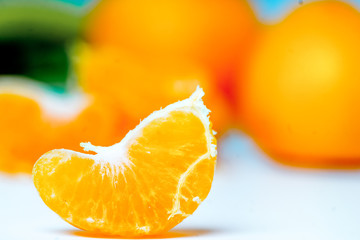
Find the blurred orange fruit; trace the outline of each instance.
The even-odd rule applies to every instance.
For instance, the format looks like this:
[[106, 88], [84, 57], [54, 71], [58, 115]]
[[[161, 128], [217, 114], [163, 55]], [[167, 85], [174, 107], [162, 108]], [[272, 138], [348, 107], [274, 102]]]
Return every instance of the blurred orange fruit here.
[[246, 64], [248, 53], [252, 47], [258, 27], [258, 23], [250, 6], [246, 0], [141, 0], [102, 0], [88, 18], [86, 34], [90, 43], [96, 46], [109, 46], [124, 49], [141, 58], [180, 59], [185, 59], [198, 65], [202, 65], [209, 69], [214, 77], [213, 79], [218, 89], [218, 93], [232, 106], [236, 106], [236, 97], [234, 92], [235, 78], [234, 70], [239, 62]]
[[358, 65], [360, 53], [360, 16], [359, 12], [347, 4], [336, 1], [322, 1], [303, 5], [293, 12], [282, 22], [269, 28], [260, 39], [249, 68], [248, 80], [239, 85], [240, 118], [245, 127], [254, 137], [263, 148], [267, 152], [279, 160], [287, 164], [310, 167], [360, 167], [360, 149], [358, 141], [360, 137], [360, 104], [360, 69]]
[[211, 114], [214, 124], [214, 130], [223, 132], [229, 125], [232, 119], [232, 112], [225, 100], [217, 91], [216, 87], [213, 83], [211, 74], [202, 67], [188, 61], [177, 59], [147, 59], [138, 57], [121, 50], [108, 47], [91, 48], [87, 47], [83, 47], [80, 56], [78, 67], [80, 82], [83, 88], [90, 93], [105, 99], [110, 99], [124, 111], [133, 121], [132, 125], [135, 127], [139, 121], [151, 113], [153, 109], [159, 108], [184, 98], [190, 95], [195, 90], [198, 85], [202, 86], [207, 94], [204, 101], [208, 105], [212, 107], [213, 111]]
[[36, 163], [33, 170], [33, 177], [35, 185], [45, 204], [66, 221], [79, 228], [96, 233], [119, 235], [126, 237], [132, 237], [159, 234], [172, 228], [194, 212], [199, 205], [207, 196], [211, 187], [216, 159], [216, 141], [212, 133], [211, 124], [207, 116], [209, 112], [201, 100], [203, 93], [199, 88], [190, 98], [170, 105], [162, 110], [153, 113], [139, 124], [134, 130], [129, 132], [120, 142], [110, 147], [96, 147], [89, 143], [82, 144], [85, 150], [89, 150], [97, 154], [85, 154], [68, 150], [53, 150], [43, 155]]
[[38, 123], [42, 123], [41, 115], [41, 111], [37, 103], [31, 99], [16, 94], [8, 93], [2, 93], [0, 96], [0, 109], [2, 109], [2, 116], [0, 119], [0, 170], [8, 172], [30, 172], [34, 163], [41, 152], [47, 150], [46, 145], [43, 140], [44, 138], [44, 133], [48, 129], [43, 125]]
[[247, 1], [231, 0], [157, 0], [102, 0], [89, 19], [87, 34], [91, 44], [120, 47], [141, 56], [162, 57], [167, 56], [185, 58], [205, 64], [220, 72], [231, 67], [242, 51], [246, 51], [248, 43], [251, 43], [251, 34], [256, 23], [255, 17]]
[[99, 144], [109, 144], [120, 137], [125, 129], [118, 129], [118, 125], [125, 124], [120, 122], [123, 118], [119, 117], [120, 113], [113, 113], [113, 110], [104, 103], [84, 94], [73, 94], [65, 96], [52, 93], [41, 84], [30, 81], [15, 79], [1, 80], [0, 89], [0, 107], [3, 112], [0, 121], [0, 170], [13, 173], [18, 172], [31, 172], [34, 163], [44, 151], [63, 146], [79, 149], [78, 145], [79, 141], [93, 141]]

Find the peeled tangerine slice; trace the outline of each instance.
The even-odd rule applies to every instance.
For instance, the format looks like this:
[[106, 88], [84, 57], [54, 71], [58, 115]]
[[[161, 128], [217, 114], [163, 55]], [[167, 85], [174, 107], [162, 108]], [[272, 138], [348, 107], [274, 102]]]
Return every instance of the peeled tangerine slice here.
[[170, 105], [163, 109], [153, 113], [145, 119], [133, 130], [129, 132], [121, 142], [109, 147], [97, 147], [87, 143], [81, 143], [85, 150], [95, 152], [95, 154], [85, 154], [63, 149], [50, 151], [42, 156], [36, 163], [33, 170], [33, 179], [36, 187], [45, 204], [66, 221], [79, 228], [92, 232], [130, 237], [149, 235], [155, 235], [169, 230], [193, 213], [199, 205], [207, 196], [210, 190], [216, 161], [216, 143], [208, 116], [210, 111], [204, 105], [202, 99], [204, 92], [199, 87], [190, 98]]

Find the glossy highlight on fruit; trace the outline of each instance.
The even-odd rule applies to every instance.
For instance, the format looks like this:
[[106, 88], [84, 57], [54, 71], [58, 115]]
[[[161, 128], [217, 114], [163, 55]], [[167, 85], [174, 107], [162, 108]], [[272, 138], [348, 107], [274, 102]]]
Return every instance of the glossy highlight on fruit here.
[[89, 143], [81, 143], [85, 150], [94, 152], [96, 154], [85, 154], [65, 149], [53, 150], [43, 155], [36, 163], [33, 170], [33, 178], [35, 186], [46, 205], [66, 221], [77, 227], [91, 232], [129, 237], [160, 234], [172, 228], [188, 216], [192, 214], [209, 193], [213, 177], [216, 158], [216, 143], [208, 116], [209, 112], [201, 100], [204, 92], [198, 88], [191, 97], [182, 101], [175, 103], [153, 113], [145, 119], [133, 130], [128, 133], [120, 142], [109, 147], [96, 147]]

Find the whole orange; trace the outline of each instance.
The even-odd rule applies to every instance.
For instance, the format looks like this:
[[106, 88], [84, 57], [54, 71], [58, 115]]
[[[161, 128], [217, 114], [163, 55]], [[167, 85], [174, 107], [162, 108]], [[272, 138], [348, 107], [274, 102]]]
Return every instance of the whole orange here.
[[239, 115], [242, 123], [264, 150], [277, 159], [287, 164], [308, 167], [344, 168], [355, 167], [360, 167], [360, 149], [359, 145], [360, 131], [360, 73], [359, 61], [360, 51], [360, 13], [349, 5], [336, 1], [322, 1], [303, 5], [293, 12], [284, 20], [278, 24], [270, 27], [259, 40], [257, 48], [251, 60], [248, 75], [248, 81], [240, 82], [238, 96], [240, 107]]
[[158, 109], [171, 103], [187, 97], [200, 85], [206, 92], [204, 102], [213, 108], [211, 115], [213, 121], [215, 130], [223, 132], [230, 125], [232, 112], [229, 105], [225, 101], [224, 97], [218, 93], [211, 74], [203, 67], [191, 62], [177, 58], [168, 59], [154, 58], [150, 59], [141, 58], [125, 51], [110, 47], [84, 47], [81, 51], [78, 63], [78, 72], [80, 83], [87, 92], [104, 99], [111, 101], [134, 122], [129, 124], [134, 127], [144, 118], [151, 113], [154, 109]]
[[223, 89], [228, 95], [232, 95], [232, 71], [238, 58], [242, 59], [246, 54], [253, 39], [253, 33], [256, 28], [256, 19], [247, 1], [243, 0], [136, 0], [103, 0], [90, 16], [87, 26], [87, 36], [90, 42], [95, 45], [119, 47], [140, 56], [167, 58], [178, 58], [187, 59], [210, 68], [217, 78], [219, 87]]

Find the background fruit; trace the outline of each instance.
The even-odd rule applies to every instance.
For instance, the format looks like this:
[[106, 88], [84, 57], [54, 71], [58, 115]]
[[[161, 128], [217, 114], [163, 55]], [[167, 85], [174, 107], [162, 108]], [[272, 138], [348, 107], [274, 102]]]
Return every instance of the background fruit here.
[[347, 167], [360, 166], [360, 150], [358, 142], [360, 135], [360, 109], [356, 106], [360, 105], [360, 69], [358, 65], [358, 60], [360, 53], [360, 13], [347, 4], [335, 1], [323, 1], [304, 5], [295, 11], [282, 22], [274, 26], [268, 28], [260, 40], [250, 65], [248, 75], [248, 80], [239, 85], [240, 118], [245, 127], [266, 151], [285, 163], [294, 165], [324, 167]]
[[79, 144], [81, 142], [87, 142], [89, 141], [97, 145], [104, 146], [109, 146], [115, 142], [121, 140], [129, 129], [129, 125], [128, 118], [123, 113], [106, 101], [89, 96], [89, 105], [81, 111], [74, 117], [64, 121], [61, 118], [55, 119], [48, 123], [53, 134], [49, 134], [52, 138], [52, 145], [47, 149], [60, 148], [67, 148], [76, 151], [83, 151]]
[[87, 95], [78, 93], [74, 93], [67, 95], [54, 93], [43, 85], [27, 79], [22, 80], [13, 78], [1, 79], [0, 90], [0, 109], [2, 109], [2, 116], [0, 120], [0, 170], [13, 173], [18, 172], [31, 172], [34, 163], [43, 153], [54, 148], [60, 148], [67, 147], [74, 150], [81, 150], [79, 143], [90, 141], [103, 146], [109, 145], [116, 141], [120, 140], [128, 129], [126, 119], [121, 111], [115, 111], [111, 105]]
[[222, 96], [217, 93], [217, 90], [213, 83], [213, 77], [206, 69], [189, 61], [174, 58], [165, 60], [157, 58], [147, 59], [138, 57], [125, 51], [109, 47], [83, 48], [81, 56], [79, 60], [78, 71], [81, 85], [90, 93], [104, 99], [109, 99], [132, 119], [132, 126], [135, 127], [139, 121], [148, 115], [155, 109], [159, 109], [173, 102], [189, 97], [198, 85], [205, 89], [206, 94], [204, 98], [205, 103], [212, 106], [212, 111], [211, 116], [214, 121], [214, 128], [218, 131], [224, 131], [226, 127], [230, 125], [231, 113], [230, 106], [228, 106]]
[[34, 101], [25, 97], [9, 93], [4, 94], [0, 94], [0, 108], [2, 111], [0, 121], [0, 169], [4, 171], [11, 172], [23, 171], [31, 172], [32, 167], [37, 158], [41, 155], [43, 150], [47, 151], [46, 145], [44, 141], [44, 134], [47, 130], [41, 119], [41, 110], [38, 104]]
[[142, 58], [159, 58], [165, 61], [173, 59], [185, 59], [198, 65], [202, 65], [211, 71], [220, 94], [224, 94], [230, 104], [235, 105], [233, 88], [234, 82], [233, 70], [236, 62], [246, 61], [247, 53], [252, 43], [257, 26], [254, 14], [246, 1], [232, 0], [169, 0], [103, 0], [89, 18], [86, 35], [90, 43], [96, 46], [109, 46], [119, 48], [130, 52]]
[[214, 67], [227, 68], [229, 63], [235, 59], [239, 53], [238, 49], [247, 47], [238, 43], [246, 42], [247, 36], [255, 22], [254, 17], [246, 1], [228, 0], [219, 1], [197, 0], [176, 0], [172, 1], [160, 0], [126, 0], [122, 1], [112, 0], [103, 0], [95, 11], [89, 23], [88, 34], [90, 42], [97, 45], [109, 45], [126, 49], [140, 55], [155, 56], [183, 56], [207, 63]]

